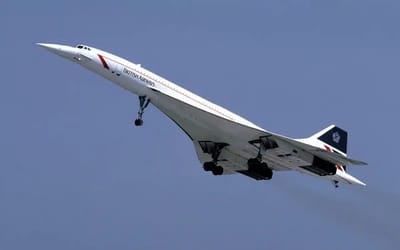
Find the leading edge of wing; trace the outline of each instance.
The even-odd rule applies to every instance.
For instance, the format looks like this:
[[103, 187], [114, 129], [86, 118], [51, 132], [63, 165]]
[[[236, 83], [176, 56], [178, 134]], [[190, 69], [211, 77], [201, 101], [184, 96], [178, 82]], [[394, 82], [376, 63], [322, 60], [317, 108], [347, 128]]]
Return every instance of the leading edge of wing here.
[[187, 102], [162, 91], [152, 88], [157, 98], [151, 101], [155, 106], [172, 120], [193, 140], [218, 140], [230, 143], [232, 139], [236, 141], [240, 140], [247, 144], [249, 141], [257, 139], [261, 136], [269, 135], [273, 134], [255, 125], [252, 127], [242, 123], [239, 121], [233, 121], [224, 117]]

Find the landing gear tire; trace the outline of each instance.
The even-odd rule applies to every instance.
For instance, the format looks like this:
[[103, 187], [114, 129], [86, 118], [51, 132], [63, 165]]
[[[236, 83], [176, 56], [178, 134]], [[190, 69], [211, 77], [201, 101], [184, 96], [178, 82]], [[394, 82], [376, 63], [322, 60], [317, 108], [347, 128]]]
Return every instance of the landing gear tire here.
[[255, 158], [252, 158], [248, 160], [248, 170], [254, 173], [258, 176], [258, 178], [265, 180], [269, 180], [271, 179], [273, 175], [273, 171], [268, 167], [267, 163], [263, 162], [260, 162], [259, 159]]
[[216, 163], [215, 163], [211, 161], [212, 162], [205, 162], [203, 165], [203, 169], [208, 172], [209, 171], [210, 171], [214, 174], [212, 175], [222, 175], [223, 173], [223, 168], [220, 166], [216, 165]]
[[332, 182], [335, 188], [338, 188], [339, 186], [339, 182], [335, 180], [332, 181]]
[[264, 172], [265, 180], [269, 180], [272, 179], [273, 173], [273, 171], [267, 167], [267, 170]]
[[261, 163], [260, 162], [259, 169], [259, 173], [263, 176], [265, 180], [269, 180], [272, 179], [273, 173], [273, 172], [268, 166], [265, 162]]
[[142, 126], [143, 124], [143, 120], [141, 119], [136, 119], [134, 123], [136, 127], [137, 126]]
[[255, 169], [259, 167], [261, 163], [260, 162], [257, 158], [252, 158], [248, 160], [248, 164], [249, 170]]
[[203, 165], [203, 169], [206, 171], [211, 171], [217, 167], [215, 163], [213, 162], [205, 162]]
[[216, 166], [215, 168], [211, 170], [214, 176], [215, 175], [222, 175], [223, 173], [223, 168], [219, 166]]

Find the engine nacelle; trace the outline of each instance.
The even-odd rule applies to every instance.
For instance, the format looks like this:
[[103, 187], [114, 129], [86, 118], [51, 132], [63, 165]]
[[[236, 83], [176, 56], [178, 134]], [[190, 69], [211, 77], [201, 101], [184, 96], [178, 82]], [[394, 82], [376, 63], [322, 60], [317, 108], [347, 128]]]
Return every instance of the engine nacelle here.
[[314, 156], [313, 162], [311, 166], [302, 166], [302, 168], [307, 170], [311, 172], [320, 176], [333, 175], [335, 175], [337, 170], [336, 165], [330, 162], [316, 156]]

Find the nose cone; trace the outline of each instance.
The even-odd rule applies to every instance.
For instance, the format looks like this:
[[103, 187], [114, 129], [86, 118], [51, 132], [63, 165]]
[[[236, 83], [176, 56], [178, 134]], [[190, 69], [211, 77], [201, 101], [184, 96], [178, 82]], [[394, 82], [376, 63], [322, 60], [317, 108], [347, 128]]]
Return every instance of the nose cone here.
[[37, 43], [37, 45], [44, 48], [53, 53], [68, 59], [72, 60], [73, 58], [76, 54], [76, 49], [73, 47], [68, 46], [64, 45], [53, 44], [43, 43]]
[[37, 45], [46, 49], [54, 53], [59, 49], [59, 45], [55, 44], [40, 43], [36, 43]]

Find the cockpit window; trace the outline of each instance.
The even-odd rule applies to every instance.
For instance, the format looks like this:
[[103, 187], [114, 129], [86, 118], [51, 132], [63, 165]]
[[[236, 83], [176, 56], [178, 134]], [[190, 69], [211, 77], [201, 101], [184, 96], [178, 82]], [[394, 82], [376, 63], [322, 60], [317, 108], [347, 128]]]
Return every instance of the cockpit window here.
[[88, 47], [83, 45], [77, 45], [76, 47], [79, 49], [83, 49], [91, 51], [92, 50]]

